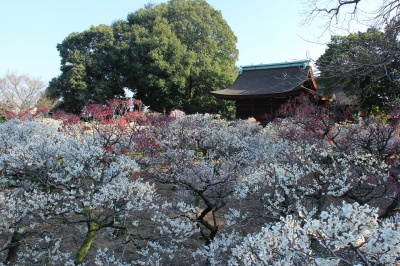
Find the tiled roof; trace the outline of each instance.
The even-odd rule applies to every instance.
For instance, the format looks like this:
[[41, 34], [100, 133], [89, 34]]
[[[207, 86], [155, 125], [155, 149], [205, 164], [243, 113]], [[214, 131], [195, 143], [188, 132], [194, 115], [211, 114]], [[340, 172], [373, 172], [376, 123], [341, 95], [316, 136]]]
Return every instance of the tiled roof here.
[[241, 72], [234, 83], [226, 89], [211, 92], [215, 97], [222, 98], [251, 97], [249, 96], [263, 96], [267, 97], [282, 94], [290, 94], [303, 89], [306, 87], [312, 90], [316, 89], [310, 81], [310, 76], [313, 80], [312, 76], [311, 67], [307, 66], [308, 61], [303, 60], [292, 62], [265, 65], [247, 66], [241, 68]]

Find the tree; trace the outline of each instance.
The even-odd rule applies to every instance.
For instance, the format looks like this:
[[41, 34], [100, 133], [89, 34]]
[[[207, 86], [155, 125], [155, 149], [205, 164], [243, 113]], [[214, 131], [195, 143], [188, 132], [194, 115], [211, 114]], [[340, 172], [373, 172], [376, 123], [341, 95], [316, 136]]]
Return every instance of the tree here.
[[[24, 111], [33, 107], [40, 97], [45, 87], [45, 83], [41, 79], [29, 77], [28, 75], [19, 75], [14, 72], [7, 72], [3, 78], [0, 78], [0, 103], [2, 107], [1, 109], [9, 109], [3, 111], [11, 111], [17, 113]], [[4, 112], [0, 115], [4, 116]]]
[[[237, 245], [230, 250], [229, 265], [361, 265], [396, 265], [399, 261], [398, 255], [399, 251], [400, 233], [397, 227], [399, 216], [392, 220], [377, 220], [376, 210], [367, 205], [351, 204], [344, 203], [338, 207], [332, 207], [327, 211], [323, 211], [318, 218], [301, 221], [289, 216], [274, 224], [267, 224], [258, 233], [250, 234], [238, 241]], [[211, 260], [213, 265], [220, 265], [224, 260], [219, 257], [218, 249], [222, 249], [233, 244], [232, 239], [226, 238], [225, 242], [219, 241], [202, 253], [197, 253]]]
[[72, 33], [66, 38], [57, 47], [61, 57], [61, 75], [51, 80], [46, 93], [52, 98], [61, 100], [58, 108], [78, 114], [84, 106], [93, 103], [104, 103], [109, 99], [116, 97], [123, 97], [125, 94], [123, 80], [119, 72], [118, 63], [118, 45], [115, 40], [113, 29], [109, 26], [103, 24], [98, 26], [93, 26], [88, 30], [78, 33]]
[[191, 218], [197, 225], [206, 244], [210, 244], [217, 234], [219, 229], [218, 212], [226, 206], [228, 200], [235, 191], [235, 185], [240, 175], [244, 175], [249, 166], [248, 162], [255, 158], [255, 153], [249, 154], [246, 146], [257, 134], [261, 128], [257, 125], [245, 122], [229, 123], [217, 117], [210, 115], [192, 115], [173, 120], [159, 132], [159, 138], [160, 155], [153, 159], [153, 164], [158, 170], [154, 175], [159, 182], [173, 184], [183, 191], [187, 191], [192, 198], [191, 202], [198, 211]]
[[[397, 172], [397, 160], [389, 159], [398, 156], [398, 145], [400, 140], [397, 134], [399, 127], [397, 120], [389, 121], [383, 117], [366, 116], [360, 123], [352, 123], [351, 111], [338, 112], [334, 106], [325, 106], [317, 105], [306, 98], [298, 98], [295, 105], [283, 106], [282, 111], [288, 117], [284, 119], [276, 119], [271, 125], [274, 132], [282, 138], [301, 146], [304, 151], [312, 147], [308, 152], [301, 156], [289, 146], [283, 149], [288, 153], [281, 157], [285, 158], [296, 157], [290, 160], [293, 165], [299, 157], [307, 156], [312, 165], [308, 165], [302, 162], [296, 164], [306, 167], [307, 171], [314, 169], [324, 169], [324, 180], [320, 180], [319, 174], [313, 176], [318, 180], [317, 185], [325, 184], [310, 192], [301, 192], [297, 194], [299, 198], [310, 197], [315, 199], [316, 206], [325, 201], [327, 195], [333, 193], [337, 197], [353, 200], [361, 204], [371, 203], [379, 199], [385, 199], [386, 205], [380, 209], [380, 217], [388, 217], [397, 206], [400, 193], [397, 175], [387, 175], [388, 168], [393, 173]], [[298, 183], [294, 188], [293, 193], [282, 192], [285, 196], [283, 200], [288, 205], [286, 201], [296, 195], [295, 191], [301, 187]], [[331, 168], [339, 166], [340, 170], [334, 170], [330, 173], [340, 172], [342, 177], [332, 178], [326, 178]], [[347, 186], [337, 187], [331, 185], [324, 186], [331, 182], [337, 184], [341, 178], [345, 178]], [[297, 178], [291, 178], [286, 184], [290, 185]], [[349, 123], [345, 126], [338, 126], [338, 122]], [[279, 183], [284, 180], [276, 179], [272, 181]], [[361, 160], [363, 168], [358, 168]], [[308, 184], [309, 189], [314, 185]], [[285, 160], [281, 167], [285, 167]], [[299, 201], [298, 197], [293, 203]], [[330, 192], [326, 191], [329, 186]]]
[[134, 91], [141, 100], [154, 111], [168, 113], [175, 109], [181, 109], [188, 113], [204, 112], [232, 114], [232, 103], [217, 100], [208, 93], [213, 90], [224, 89], [233, 82], [237, 74], [235, 64], [238, 54], [236, 47], [236, 37], [222, 16], [220, 12], [215, 10], [205, 0], [173, 0], [156, 6], [149, 4], [144, 8], [128, 15], [127, 19], [114, 22], [112, 26], [102, 25], [80, 33], [73, 33], [57, 46], [62, 58], [61, 75], [57, 78], [53, 79], [48, 89], [53, 97], [62, 97], [61, 109], [78, 113], [84, 104], [95, 103], [104, 103], [106, 99], [122, 95], [122, 88], [126, 87]]
[[[207, 92], [225, 88], [233, 82], [237, 74], [236, 63], [238, 52], [235, 46], [236, 37], [222, 16], [220, 12], [215, 10], [205, 0], [172, 0], [167, 3], [156, 6], [151, 5], [128, 16], [127, 22], [131, 25], [140, 27], [156, 40], [160, 38], [169, 38], [170, 42], [175, 39], [176, 51], [184, 60], [177, 58], [168, 67], [165, 63], [171, 53], [163, 53], [162, 46], [152, 47], [148, 44], [144, 44], [144, 48], [148, 50], [152, 58], [147, 57], [149, 64], [141, 65], [147, 69], [142, 73], [150, 76], [151, 84], [138, 83], [136, 88], [139, 98], [143, 99], [145, 103], [160, 111], [164, 110], [168, 111], [172, 108], [182, 108], [186, 113], [207, 112], [216, 113], [220, 112], [229, 113], [228, 107], [225, 103], [216, 100]], [[170, 102], [169, 98], [152, 97], [153, 104], [146, 102], [147, 96], [161, 91], [179, 96], [180, 100], [174, 106], [162, 104], [166, 100]], [[155, 67], [163, 71], [163, 75], [153, 75], [154, 71], [146, 68]], [[160, 23], [165, 23], [162, 36], [160, 31], [153, 27], [163, 25]], [[174, 38], [168, 37], [168, 34], [172, 34]], [[185, 70], [180, 72], [178, 67]], [[176, 78], [173, 74], [178, 75]]]
[[[328, 31], [334, 34], [325, 53], [317, 62], [318, 68], [321, 72], [322, 82], [327, 81], [328, 86], [347, 90], [348, 95], [356, 95], [358, 103], [370, 109], [374, 105], [388, 105], [388, 101], [397, 101], [398, 95], [397, 72], [399, 67], [398, 62], [400, 53], [398, 39], [400, 29], [399, 25], [400, 4], [399, 0], [385, 0], [380, 2], [365, 0], [353, 0], [333, 1], [313, 0], [304, 2], [304, 11], [305, 23], [323, 23], [324, 32]], [[356, 24], [366, 25], [371, 28], [365, 33], [352, 33], [352, 27]], [[337, 30], [350, 32], [349, 36], [337, 36]]]
[[[0, 191], [1, 205], [1, 215], [0, 222], [2, 230], [0, 254], [6, 251], [4, 262], [14, 264], [32, 264], [33, 260], [43, 265], [48, 260], [53, 261], [59, 259], [59, 250], [61, 243], [68, 237], [65, 233], [59, 236], [59, 230], [72, 230], [75, 226], [84, 228], [78, 229], [77, 237], [82, 237], [77, 241], [79, 249], [69, 251], [76, 253], [74, 261], [76, 265], [81, 264], [95, 239], [97, 233], [106, 229], [125, 230], [129, 223], [134, 223], [139, 211], [151, 206], [155, 190], [152, 185], [133, 175], [140, 167], [126, 155], [111, 153], [106, 149], [104, 139], [96, 134], [82, 135], [79, 130], [63, 129], [33, 121], [10, 120], [1, 124], [1, 141], [0, 168], [1, 187]], [[57, 246], [49, 243], [53, 236]], [[68, 261], [69, 255], [65, 254], [63, 260]], [[42, 244], [48, 243], [49, 252]]]
[[[70, 265], [82, 263], [97, 265], [269, 265], [279, 264], [310, 265], [390, 265], [399, 263], [400, 234], [398, 204], [400, 190], [399, 175], [399, 128], [397, 124], [366, 118], [362, 124], [336, 124], [331, 122], [325, 108], [318, 110], [306, 103], [290, 117], [264, 127], [245, 121], [226, 121], [215, 115], [183, 115], [172, 117], [152, 113], [147, 114], [132, 110], [132, 101], [107, 101], [107, 104], [88, 105], [82, 113], [87, 121], [81, 122], [77, 115], [58, 116], [60, 120], [42, 119], [38, 117], [8, 120], [0, 125], [0, 259], [2, 264], [40, 265]], [[306, 113], [310, 121], [302, 121]], [[330, 120], [324, 125], [320, 120]]]
[[41, 94], [35, 105], [36, 108], [40, 109], [44, 108], [48, 108], [48, 110], [50, 110], [54, 108], [57, 105], [58, 101], [51, 98], [48, 95], [45, 90], [45, 92]]
[[148, 105], [150, 105], [152, 110], [165, 113], [175, 109], [183, 109], [186, 98], [185, 88], [193, 58], [191, 54], [172, 31], [171, 27], [166, 19], [159, 17], [153, 21], [147, 23], [150, 25], [146, 27], [138, 23], [133, 23], [128, 27], [131, 32], [133, 46], [128, 56], [132, 58], [132, 63], [127, 66], [127, 75], [130, 79], [129, 87], [136, 92], [136, 96], [141, 99]]
[[370, 108], [374, 105], [383, 106], [398, 99], [400, 95], [398, 75], [400, 65], [399, 64], [400, 53], [399, 46], [397, 39], [397, 33], [393, 35], [392, 29], [388, 27], [384, 32], [372, 28], [365, 32], [352, 33], [347, 36], [332, 36], [327, 48], [324, 54], [315, 62], [320, 73], [319, 81], [324, 85], [326, 90], [331, 91], [341, 87], [348, 96], [355, 96], [357, 102], [361, 107]]

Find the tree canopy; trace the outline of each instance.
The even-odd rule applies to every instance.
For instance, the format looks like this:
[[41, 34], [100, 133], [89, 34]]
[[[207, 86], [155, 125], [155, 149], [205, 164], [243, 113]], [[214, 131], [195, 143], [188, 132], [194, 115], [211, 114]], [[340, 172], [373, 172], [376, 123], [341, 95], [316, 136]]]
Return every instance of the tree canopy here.
[[126, 20], [115, 21], [111, 26], [100, 25], [80, 33], [71, 33], [57, 48], [60, 53], [62, 74], [51, 81], [48, 91], [53, 98], [62, 98], [61, 108], [67, 111], [78, 113], [85, 104], [96, 103], [103, 103], [108, 99], [124, 95], [124, 88], [128, 88], [136, 93], [136, 97], [140, 99], [154, 111], [169, 112], [174, 109], [181, 109], [188, 113], [207, 112], [229, 114], [232, 104], [214, 99], [208, 92], [225, 88], [233, 82], [237, 74], [236, 62], [238, 55], [236, 44], [237, 38], [220, 13], [203, 0], [172, 0], [158, 5], [149, 4], [133, 13], [129, 14]]
[[23, 74], [21, 75], [14, 72], [7, 72], [5, 76], [0, 78], [0, 116], [4, 116], [7, 111], [10, 111], [18, 113], [34, 107], [34, 106], [40, 97], [46, 85], [40, 78], [36, 78]]
[[359, 32], [350, 34], [346, 36], [332, 36], [325, 53], [315, 62], [320, 72], [320, 82], [325, 85], [326, 89], [333, 90], [338, 88], [342, 89], [349, 95], [355, 96], [360, 107], [370, 107], [373, 105], [381, 106], [393, 101], [399, 97], [400, 90], [398, 77], [399, 67], [399, 43], [397, 39], [397, 31], [388, 26], [384, 32], [374, 28], [369, 29], [367, 32]]
[[[399, 39], [400, 25], [399, 21], [400, 1], [396, 0], [384, 0], [379, 2], [370, 0], [345, 0], [341, 1], [329, 0], [312, 0], [308, 1], [302, 1], [304, 5], [304, 21], [306, 25], [311, 22], [321, 24], [323, 31], [321, 36], [326, 32], [334, 33], [325, 52], [317, 61], [317, 66], [321, 73], [320, 82], [330, 89], [343, 89], [348, 95], [355, 96], [360, 107], [371, 107], [375, 105], [387, 105], [398, 97], [398, 79]], [[371, 27], [365, 32], [352, 33], [352, 28], [355, 24], [367, 25]], [[346, 36], [337, 36], [337, 30], [351, 32]]]
[[58, 98], [62, 97], [62, 101], [59, 107], [66, 111], [78, 113], [84, 105], [92, 103], [102, 103], [111, 98], [124, 95], [123, 84], [119, 73], [117, 48], [115, 45], [114, 33], [112, 27], [105, 25], [100, 25], [95, 27], [93, 25], [90, 29], [80, 33], [72, 33], [61, 42], [63, 43], [56, 45], [61, 57], [61, 75], [51, 81], [47, 91], [52, 98]]

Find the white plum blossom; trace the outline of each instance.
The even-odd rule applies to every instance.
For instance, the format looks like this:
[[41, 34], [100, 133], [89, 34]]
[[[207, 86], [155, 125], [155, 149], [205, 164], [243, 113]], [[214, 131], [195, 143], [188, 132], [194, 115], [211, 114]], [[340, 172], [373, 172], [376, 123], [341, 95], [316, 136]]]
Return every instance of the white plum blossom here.
[[[375, 121], [361, 125], [325, 123], [319, 121], [315, 128], [307, 129], [305, 125], [312, 126], [312, 117], [302, 121], [290, 118], [263, 127], [245, 120], [227, 121], [216, 115], [186, 115], [177, 112], [174, 116], [143, 116], [141, 121], [115, 117], [109, 124], [96, 120], [65, 127], [60, 123], [49, 124], [42, 120], [8, 120], [0, 125], [0, 262], [11, 265], [77, 265], [259, 265], [395, 265], [400, 263], [400, 218], [394, 215], [400, 188], [395, 128]], [[100, 248], [96, 251], [90, 249], [92, 242]], [[351, 133], [360, 133], [350, 138]]]
[[153, 185], [143, 181], [140, 177], [134, 177], [134, 173], [138, 171], [139, 167], [136, 162], [127, 156], [109, 153], [104, 149], [97, 135], [81, 135], [74, 137], [55, 128], [32, 121], [24, 121], [12, 120], [0, 124], [0, 134], [1, 144], [0, 163], [2, 186], [1, 196], [8, 199], [3, 201], [2, 215], [0, 223], [12, 233], [13, 228], [41, 222], [57, 223], [57, 221], [73, 225], [87, 222], [92, 228], [87, 230], [99, 230], [104, 227], [120, 226], [125, 217], [129, 214], [131, 219], [135, 216], [135, 211], [151, 208], [155, 191]]
[[302, 263], [307, 263], [312, 252], [308, 236], [307, 231], [301, 227], [301, 222], [293, 219], [290, 215], [286, 219], [282, 219], [282, 221], [262, 228], [261, 232], [256, 234], [245, 237], [242, 242], [232, 249], [232, 256], [229, 262], [229, 265], [260, 265], [292, 265]]
[[[367, 205], [351, 204], [344, 203], [339, 207], [332, 207], [319, 219], [312, 219], [304, 223], [289, 216], [277, 223], [272, 223], [262, 228], [261, 232], [246, 236], [237, 246], [232, 249], [232, 257], [229, 261], [229, 265], [326, 265], [337, 265], [341, 262], [353, 265], [397, 265], [400, 261], [400, 231], [399, 222], [391, 219], [381, 221], [377, 219], [376, 209], [372, 208]], [[311, 248], [311, 239], [318, 242], [321, 248], [326, 250], [327, 254], [320, 254]]]
[[[400, 223], [392, 219], [378, 221], [377, 209], [364, 205], [361, 206], [357, 203], [351, 204], [343, 203], [342, 207], [331, 207], [328, 215], [327, 211], [319, 220], [314, 219], [305, 223], [304, 227], [310, 234], [314, 236], [321, 245], [323, 247], [337, 255], [352, 252], [356, 253], [357, 263], [375, 262], [373, 264], [392, 265], [400, 262], [400, 246]], [[315, 221], [318, 221], [318, 226], [314, 226]], [[345, 256], [341, 260], [346, 261]]]

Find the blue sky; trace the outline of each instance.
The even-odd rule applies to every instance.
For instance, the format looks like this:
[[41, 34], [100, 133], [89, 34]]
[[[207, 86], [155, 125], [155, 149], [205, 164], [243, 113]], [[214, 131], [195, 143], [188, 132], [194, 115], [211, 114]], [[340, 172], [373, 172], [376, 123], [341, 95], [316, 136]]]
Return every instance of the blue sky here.
[[[105, 24], [110, 26], [113, 21], [126, 18], [127, 14], [145, 6], [150, 0], [71, 0], [67, 1], [55, 0], [0, 0], [0, 30], [2, 38], [0, 44], [0, 76], [4, 76], [7, 71], [14, 71], [20, 74], [27, 74], [33, 77], [39, 77], [46, 82], [59, 75], [60, 58], [55, 46], [72, 32], [79, 32], [89, 29], [91, 25]], [[265, 63], [271, 63], [303, 59], [310, 57], [315, 60], [324, 52], [325, 45], [313, 43], [322, 31], [317, 22], [311, 27], [301, 25], [302, 18], [300, 14], [303, 7], [298, 0], [281, 0], [277, 1], [267, 0], [208, 0], [207, 2], [216, 9], [221, 11], [223, 16], [234, 32], [238, 39], [239, 59], [237, 66]], [[157, 4], [166, 1], [154, 0], [150, 2]], [[322, 43], [328, 41], [328, 37], [320, 39]]]

